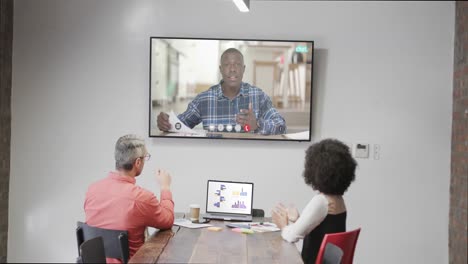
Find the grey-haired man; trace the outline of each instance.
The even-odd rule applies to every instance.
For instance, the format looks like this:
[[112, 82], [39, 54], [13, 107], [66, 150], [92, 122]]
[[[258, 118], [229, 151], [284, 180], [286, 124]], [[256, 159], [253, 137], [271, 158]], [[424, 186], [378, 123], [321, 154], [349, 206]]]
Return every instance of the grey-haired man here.
[[[124, 230], [128, 230], [129, 248], [130, 258], [134, 255], [137, 250], [142, 246], [145, 240], [145, 229], [148, 226], [160, 229], [167, 229], [172, 227], [174, 220], [174, 203], [172, 199], [172, 194], [170, 189], [171, 177], [165, 170], [158, 170], [155, 177], [160, 187], [160, 200], [150, 191], [135, 185], [135, 178], [140, 175], [144, 167], [145, 163], [150, 157], [145, 145], [144, 140], [134, 135], [126, 135], [119, 138], [115, 146], [115, 153], [116, 171], [109, 172], [108, 177], [94, 183], [88, 189], [84, 206], [87, 224], [93, 226], [107, 229]], [[108, 262], [114, 260], [108, 258]]]

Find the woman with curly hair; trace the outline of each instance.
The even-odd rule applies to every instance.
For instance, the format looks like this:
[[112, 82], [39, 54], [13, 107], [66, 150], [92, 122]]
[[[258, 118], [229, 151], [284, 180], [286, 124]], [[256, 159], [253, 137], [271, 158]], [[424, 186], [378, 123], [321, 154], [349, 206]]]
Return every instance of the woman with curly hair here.
[[313, 197], [303, 210], [300, 216], [296, 208], [288, 208], [281, 203], [276, 206], [272, 213], [273, 222], [282, 230], [282, 238], [289, 242], [296, 242], [300, 239], [303, 239], [302, 256], [304, 263], [314, 263], [322, 241], [325, 234], [329, 233], [346, 232], [346, 210], [343, 195], [355, 178], [355, 169], [357, 164], [351, 154], [348, 146], [338, 140], [332, 139], [326, 139], [310, 146], [306, 151], [305, 164], [303, 175], [306, 184], [310, 186], [319, 193]]

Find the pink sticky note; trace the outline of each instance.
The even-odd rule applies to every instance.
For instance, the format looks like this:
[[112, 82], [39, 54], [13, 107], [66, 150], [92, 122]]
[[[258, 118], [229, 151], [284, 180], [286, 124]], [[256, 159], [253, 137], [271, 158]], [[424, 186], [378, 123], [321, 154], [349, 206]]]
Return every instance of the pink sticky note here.
[[230, 229], [235, 232], [242, 233], [243, 231], [243, 229], [241, 228], [232, 228], [234, 229]]

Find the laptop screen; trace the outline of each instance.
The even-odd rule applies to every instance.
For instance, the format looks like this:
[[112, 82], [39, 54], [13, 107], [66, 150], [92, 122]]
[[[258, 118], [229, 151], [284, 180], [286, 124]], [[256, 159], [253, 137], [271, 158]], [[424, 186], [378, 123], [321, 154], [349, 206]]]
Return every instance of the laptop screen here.
[[253, 183], [208, 180], [206, 208], [207, 213], [224, 213], [233, 214], [252, 215], [253, 190]]

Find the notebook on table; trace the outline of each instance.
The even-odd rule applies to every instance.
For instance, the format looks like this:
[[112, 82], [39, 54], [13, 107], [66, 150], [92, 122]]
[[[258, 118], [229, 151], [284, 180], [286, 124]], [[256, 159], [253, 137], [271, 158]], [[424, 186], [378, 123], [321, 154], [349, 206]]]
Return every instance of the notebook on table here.
[[206, 213], [202, 218], [229, 221], [239, 221], [248, 222], [252, 221], [253, 190], [253, 183], [243, 182], [208, 180], [207, 184]]

